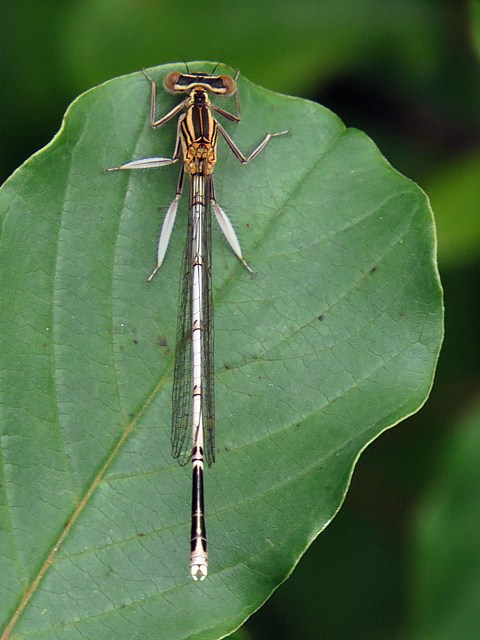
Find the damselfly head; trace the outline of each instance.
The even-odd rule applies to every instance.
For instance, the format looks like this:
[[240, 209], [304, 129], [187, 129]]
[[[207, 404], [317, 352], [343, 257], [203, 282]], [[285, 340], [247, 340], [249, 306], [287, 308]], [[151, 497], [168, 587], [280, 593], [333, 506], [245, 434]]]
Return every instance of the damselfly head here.
[[171, 93], [186, 93], [190, 92], [196, 87], [201, 87], [207, 91], [218, 95], [231, 96], [237, 91], [237, 84], [234, 78], [226, 75], [211, 75], [199, 72], [183, 74], [177, 71], [169, 73], [165, 78], [163, 82], [165, 90]]

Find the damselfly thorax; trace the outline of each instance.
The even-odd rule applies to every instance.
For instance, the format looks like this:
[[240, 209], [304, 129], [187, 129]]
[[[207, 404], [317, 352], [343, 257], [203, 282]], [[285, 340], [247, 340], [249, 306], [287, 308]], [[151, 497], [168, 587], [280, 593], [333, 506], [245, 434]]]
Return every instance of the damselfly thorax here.
[[217, 143], [218, 129], [211, 112], [210, 101], [206, 90], [199, 86], [192, 90], [186, 113], [180, 117], [179, 122], [182, 151], [185, 172], [192, 174], [212, 175], [217, 159]]

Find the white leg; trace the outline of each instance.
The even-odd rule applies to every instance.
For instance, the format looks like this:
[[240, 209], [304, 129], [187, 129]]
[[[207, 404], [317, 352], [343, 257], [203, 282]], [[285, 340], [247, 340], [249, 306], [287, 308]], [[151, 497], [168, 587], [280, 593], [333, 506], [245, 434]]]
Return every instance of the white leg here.
[[232, 224], [224, 210], [218, 205], [216, 201], [212, 198], [210, 202], [218, 223], [224, 235], [235, 254], [249, 272], [254, 273], [253, 271], [246, 262], [243, 257], [239, 241]]
[[181, 194], [177, 194], [171, 204], [165, 216], [160, 235], [157, 254], [157, 264], [156, 266], [146, 281], [150, 282], [160, 268], [163, 262], [168, 246], [171, 234], [174, 224]]
[[108, 172], [122, 170], [145, 169], [165, 166], [173, 164], [177, 162], [179, 158], [172, 158], [152, 157], [129, 162], [119, 166], [107, 169]]
[[184, 171], [182, 167], [177, 185], [176, 194], [174, 199], [168, 209], [163, 222], [158, 244], [157, 257], [157, 264], [147, 280], [149, 282], [151, 281], [161, 267], [167, 250], [175, 220], [179, 202], [183, 191]]

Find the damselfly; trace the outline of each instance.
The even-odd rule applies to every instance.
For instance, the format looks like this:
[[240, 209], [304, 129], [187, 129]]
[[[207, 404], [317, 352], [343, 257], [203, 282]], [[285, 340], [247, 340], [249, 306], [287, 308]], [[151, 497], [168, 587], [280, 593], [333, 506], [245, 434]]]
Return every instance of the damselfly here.
[[[189, 222], [182, 273], [172, 400], [172, 454], [183, 465], [191, 458], [193, 479], [190, 572], [194, 580], [202, 580], [207, 576], [208, 566], [207, 539], [204, 509], [204, 484], [203, 479], [204, 459], [210, 467], [215, 460], [214, 427], [214, 394], [213, 317], [211, 271], [211, 210], [232, 249], [245, 268], [251, 271], [244, 259], [236, 233], [225, 212], [216, 202], [213, 173], [217, 158], [217, 140], [219, 132], [241, 164], [248, 164], [265, 148], [271, 138], [282, 135], [288, 132], [268, 133], [249, 156], [245, 156], [211, 112], [216, 113], [235, 123], [240, 121], [237, 85], [238, 71], [234, 78], [226, 75], [213, 75], [215, 68], [211, 74], [170, 72], [165, 78], [163, 84], [166, 91], [175, 94], [187, 94], [186, 98], [158, 120], [156, 114], [157, 85], [147, 72], [143, 72], [151, 84], [151, 99], [150, 122], [152, 128], [158, 129], [183, 111], [178, 120], [175, 146], [172, 158], [155, 157], [135, 160], [109, 170], [112, 171], [161, 167], [183, 161], [174, 198], [166, 213], [159, 239], [156, 266], [147, 281], [152, 279], [162, 265], [169, 242], [183, 188], [185, 172], [190, 176], [189, 195]], [[237, 97], [237, 116], [211, 103], [209, 95]], [[191, 428], [191, 440], [186, 434]]]

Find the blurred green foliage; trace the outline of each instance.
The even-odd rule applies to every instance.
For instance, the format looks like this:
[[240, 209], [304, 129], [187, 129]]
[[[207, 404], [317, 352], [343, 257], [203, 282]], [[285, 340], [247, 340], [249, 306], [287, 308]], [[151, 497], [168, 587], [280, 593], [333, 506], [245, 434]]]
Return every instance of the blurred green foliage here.
[[[418, 547], [413, 555], [411, 524], [428, 505], [427, 497], [419, 500], [434, 477], [449, 482], [462, 470], [455, 455], [438, 462], [439, 452], [448, 449], [457, 429], [455, 419], [472, 401], [480, 382], [480, 359], [478, 333], [480, 258], [480, 67], [480, 5], [478, 0], [457, 2], [445, 0], [341, 0], [335, 3], [318, 0], [289, 1], [248, 0], [236, 4], [217, 1], [200, 4], [188, 0], [156, 2], [125, 0], [89, 0], [67, 3], [45, 0], [41, 3], [3, 3], [0, 30], [1, 81], [0, 86], [0, 170], [3, 178], [55, 134], [66, 106], [78, 93], [110, 77], [148, 66], [183, 59], [220, 59], [239, 68], [250, 79], [266, 87], [315, 99], [334, 110], [347, 124], [365, 130], [395, 167], [417, 182], [431, 195], [438, 226], [440, 268], [445, 289], [446, 340], [432, 397], [422, 412], [382, 437], [364, 453], [357, 466], [347, 500], [339, 515], [311, 549], [288, 581], [247, 625], [250, 638], [303, 639], [397, 638], [409, 636], [409, 623], [422, 601], [412, 579], [423, 562]], [[477, 606], [477, 622], [451, 636], [430, 634], [428, 638], [477, 638], [480, 625], [480, 610]], [[429, 537], [428, 562], [435, 562], [434, 546], [442, 545], [442, 537]], [[446, 511], [444, 529], [454, 525], [452, 513]], [[468, 525], [480, 534], [478, 518], [470, 518]], [[470, 478], [464, 492], [479, 490]], [[438, 551], [448, 555], [450, 547]]]
[[456, 423], [439, 456], [437, 470], [419, 505], [412, 537], [414, 558], [412, 565], [413, 578], [411, 595], [412, 613], [411, 631], [406, 635], [406, 640], [452, 640], [456, 638], [473, 638], [478, 632], [478, 620], [480, 608], [480, 546], [478, 542], [478, 527], [480, 508], [480, 396], [472, 408]]

